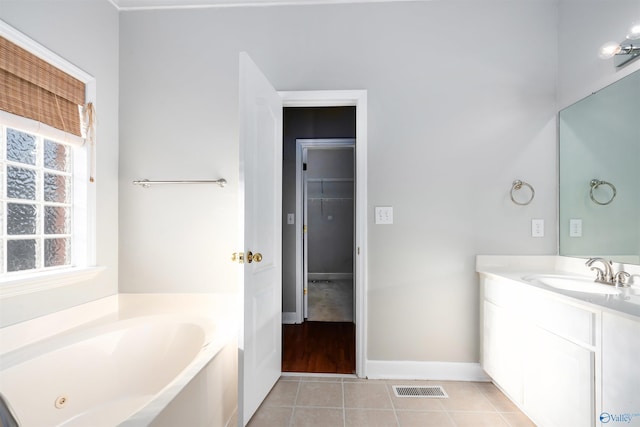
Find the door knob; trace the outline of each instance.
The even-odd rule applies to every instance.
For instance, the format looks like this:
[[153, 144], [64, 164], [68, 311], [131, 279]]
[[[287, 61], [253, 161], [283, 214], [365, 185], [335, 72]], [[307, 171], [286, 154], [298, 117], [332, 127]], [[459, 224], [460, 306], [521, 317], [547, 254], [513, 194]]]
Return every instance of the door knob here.
[[250, 250], [248, 253], [247, 251], [246, 257], [247, 263], [252, 263], [253, 261], [258, 262], [258, 263], [262, 261], [262, 255], [259, 253], [257, 253], [253, 254]]

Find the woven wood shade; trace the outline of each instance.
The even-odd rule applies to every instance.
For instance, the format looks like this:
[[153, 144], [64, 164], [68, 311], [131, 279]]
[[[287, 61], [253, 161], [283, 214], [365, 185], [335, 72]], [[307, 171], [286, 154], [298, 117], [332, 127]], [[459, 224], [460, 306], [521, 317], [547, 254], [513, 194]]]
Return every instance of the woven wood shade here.
[[77, 136], [81, 136], [81, 122], [79, 106], [83, 105], [85, 101], [85, 84], [74, 78], [50, 64], [4, 38], [0, 36], [0, 109], [16, 115], [32, 119]]

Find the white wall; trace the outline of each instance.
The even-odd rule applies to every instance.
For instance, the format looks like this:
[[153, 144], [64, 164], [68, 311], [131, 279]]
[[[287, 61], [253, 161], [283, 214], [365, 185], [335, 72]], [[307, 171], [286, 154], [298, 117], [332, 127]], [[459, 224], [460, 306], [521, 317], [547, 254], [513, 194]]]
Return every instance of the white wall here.
[[7, 23], [96, 78], [97, 86], [96, 108], [97, 112], [97, 174], [96, 178], [97, 194], [97, 263], [108, 268], [94, 281], [29, 295], [23, 295], [2, 301], [2, 326], [53, 312], [86, 302], [117, 293], [118, 259], [118, 191], [117, 187], [118, 157], [118, 12], [107, 0], [0, 0], [0, 19]]
[[[478, 361], [478, 299], [474, 260], [475, 254], [555, 254], [556, 165], [555, 152], [557, 9], [555, 1], [468, 1], [421, 2], [121, 12], [121, 33], [120, 288], [122, 292], [207, 291], [234, 289], [236, 267], [227, 260], [236, 247], [238, 142], [238, 51], [247, 51], [279, 90], [336, 89], [368, 89], [369, 190], [368, 353], [369, 359], [468, 362]], [[130, 185], [132, 179], [216, 178], [220, 175], [230, 181], [228, 189], [169, 187], [144, 190]], [[509, 201], [509, 188], [516, 177], [530, 182], [536, 188], [536, 200], [524, 208]], [[375, 205], [394, 205], [394, 226], [373, 225]], [[547, 229], [545, 238], [530, 238], [530, 219], [545, 218]]]

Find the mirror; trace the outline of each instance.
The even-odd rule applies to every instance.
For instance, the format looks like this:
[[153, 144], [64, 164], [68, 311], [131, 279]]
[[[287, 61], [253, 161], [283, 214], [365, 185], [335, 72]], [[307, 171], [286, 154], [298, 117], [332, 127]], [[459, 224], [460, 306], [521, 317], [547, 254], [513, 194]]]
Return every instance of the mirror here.
[[640, 70], [612, 84], [561, 111], [559, 115], [559, 255], [578, 257], [603, 256], [619, 262], [640, 264]]

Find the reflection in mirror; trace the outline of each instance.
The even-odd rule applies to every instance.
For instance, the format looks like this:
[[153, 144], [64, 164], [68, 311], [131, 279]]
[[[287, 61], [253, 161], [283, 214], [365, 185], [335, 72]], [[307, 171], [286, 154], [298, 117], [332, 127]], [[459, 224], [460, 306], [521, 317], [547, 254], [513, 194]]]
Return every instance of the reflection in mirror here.
[[559, 239], [560, 255], [581, 257], [602, 256], [621, 262], [640, 264], [640, 70], [624, 78], [561, 111], [559, 115], [560, 213]]

